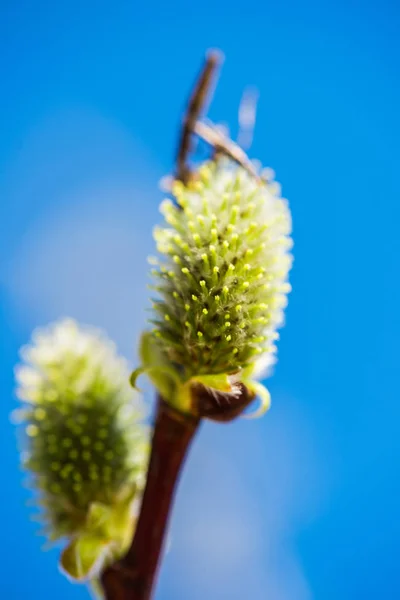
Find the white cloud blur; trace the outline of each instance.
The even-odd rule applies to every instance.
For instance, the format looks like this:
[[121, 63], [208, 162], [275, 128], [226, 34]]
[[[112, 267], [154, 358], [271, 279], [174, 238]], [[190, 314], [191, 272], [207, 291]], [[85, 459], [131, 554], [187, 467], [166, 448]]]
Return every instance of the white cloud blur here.
[[30, 327], [63, 316], [72, 316], [83, 322], [103, 327], [115, 338], [121, 350], [132, 357], [135, 338], [145, 318], [147, 258], [152, 249], [151, 228], [157, 216], [157, 205], [160, 195], [157, 186], [158, 174], [143, 152], [118, 125], [87, 111], [67, 111], [46, 119], [29, 132], [14, 163], [10, 165], [6, 185], [7, 197], [14, 220], [23, 220], [26, 212], [31, 216], [2, 265], [2, 281], [11, 296], [17, 317]]
[[117, 341], [120, 349], [131, 357], [135, 338], [139, 328], [144, 322], [144, 308], [146, 304], [146, 258], [151, 247], [150, 236], [142, 233], [128, 204], [135, 194], [135, 188], [119, 189], [114, 185], [107, 189], [85, 191], [81, 197], [75, 195], [71, 204], [33, 226], [31, 231], [26, 235], [17, 253], [10, 261], [8, 272], [8, 284], [17, 307], [22, 314], [29, 313], [34, 321], [45, 322], [63, 316], [71, 316], [85, 323], [101, 326]]
[[[128, 135], [117, 125], [89, 112], [63, 113], [40, 124], [27, 136], [21, 153], [10, 167], [8, 190], [14, 206], [29, 206], [40, 196], [46, 209], [32, 216], [3, 266], [3, 282], [9, 294], [16, 322], [32, 327], [63, 316], [72, 316], [83, 322], [105, 328], [128, 358], [133, 358], [134, 341], [145, 320], [147, 256], [152, 249], [151, 228], [157, 216], [158, 174], [152, 165], [144, 165], [142, 156]], [[242, 600], [310, 600], [312, 596], [295, 550], [294, 537], [301, 526], [318, 512], [322, 497], [321, 477], [311, 449], [312, 435], [304, 417], [299, 418], [294, 403], [284, 402], [285, 414], [280, 408], [279, 398], [274, 398], [274, 406], [265, 423], [242, 421], [229, 426], [206, 425], [196, 441], [179, 490], [172, 528], [172, 543], [161, 578], [160, 591], [177, 599]]]

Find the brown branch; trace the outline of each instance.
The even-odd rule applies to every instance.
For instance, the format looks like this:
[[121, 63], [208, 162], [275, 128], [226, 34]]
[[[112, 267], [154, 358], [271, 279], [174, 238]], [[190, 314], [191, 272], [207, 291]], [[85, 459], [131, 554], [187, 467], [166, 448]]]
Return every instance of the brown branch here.
[[147, 600], [151, 598], [163, 545], [166, 529], [179, 475], [190, 444], [200, 421], [190, 416], [185, 416], [172, 409], [159, 398], [152, 442], [152, 448], [144, 496], [133, 542], [127, 554], [121, 562], [103, 572], [102, 582], [107, 600]]
[[199, 415], [197, 418], [177, 412], [159, 398], [152, 442], [152, 448], [145, 489], [138, 521], [133, 541], [127, 554], [120, 562], [108, 568], [102, 575], [102, 585], [107, 600], [151, 600], [164, 543], [165, 535], [180, 473], [191, 442], [198, 428], [201, 417], [221, 422], [227, 422], [237, 417], [254, 398], [241, 382], [233, 385], [233, 393], [219, 393], [201, 385], [194, 386], [193, 391], [194, 406]]

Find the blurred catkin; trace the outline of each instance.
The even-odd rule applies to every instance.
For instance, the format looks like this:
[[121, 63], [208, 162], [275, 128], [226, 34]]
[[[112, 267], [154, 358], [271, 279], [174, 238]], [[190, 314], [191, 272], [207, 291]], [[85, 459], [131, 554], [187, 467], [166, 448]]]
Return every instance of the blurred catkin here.
[[114, 345], [97, 330], [81, 327], [73, 320], [63, 320], [46, 329], [34, 332], [32, 344], [20, 350], [24, 363], [16, 368], [16, 376], [18, 384], [17, 395], [23, 402], [23, 408], [17, 412], [24, 426], [22, 445], [23, 466], [28, 472], [30, 485], [37, 491], [36, 497], [45, 525], [44, 532], [50, 541], [66, 537], [70, 543], [62, 557], [62, 566], [69, 575], [78, 579], [88, 578], [106, 559], [120, 554], [130, 541], [135, 520], [134, 502], [143, 487], [147, 456], [147, 437], [145, 428], [141, 425], [142, 411], [136, 395], [129, 385], [127, 364], [116, 353]]

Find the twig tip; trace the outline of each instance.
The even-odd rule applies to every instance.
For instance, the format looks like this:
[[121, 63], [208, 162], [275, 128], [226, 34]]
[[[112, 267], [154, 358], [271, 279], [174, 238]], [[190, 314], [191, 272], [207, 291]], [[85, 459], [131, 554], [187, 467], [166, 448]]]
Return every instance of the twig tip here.
[[224, 58], [225, 58], [223, 53], [220, 49], [214, 48], [210, 48], [206, 53], [206, 58], [207, 62], [211, 63], [216, 66], [220, 66], [224, 62]]

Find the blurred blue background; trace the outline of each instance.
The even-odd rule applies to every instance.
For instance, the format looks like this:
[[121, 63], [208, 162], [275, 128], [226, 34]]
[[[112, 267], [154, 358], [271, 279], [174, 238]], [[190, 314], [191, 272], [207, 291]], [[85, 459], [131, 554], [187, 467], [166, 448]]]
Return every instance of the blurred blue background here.
[[88, 591], [68, 583], [57, 570], [57, 551], [42, 553], [36, 525], [30, 522], [9, 413], [14, 408], [13, 373], [20, 345], [27, 341], [33, 328], [65, 315], [105, 328], [133, 363], [135, 339], [145, 319], [147, 255], [152, 251], [151, 228], [158, 219], [159, 179], [172, 170], [178, 125], [187, 96], [208, 47], [220, 47], [227, 57], [209, 115], [215, 120], [227, 122], [236, 134], [238, 105], [245, 85], [253, 84], [261, 91], [252, 156], [273, 167], [293, 210], [295, 257], [287, 322], [279, 344], [279, 361], [269, 385], [274, 403], [268, 416], [256, 422], [241, 421], [229, 426], [204, 425], [183, 476], [171, 527], [170, 542], [157, 589], [156, 599], [347, 600], [400, 599], [399, 430], [398, 358], [400, 286], [398, 279], [400, 209], [398, 175], [400, 152], [399, 9], [389, 0], [357, 2], [350, 0], [260, 2], [153, 2], [147, 6], [133, 2], [14, 2], [2, 0], [0, 23], [1, 128], [0, 149], [0, 308], [2, 507], [1, 545], [2, 597], [13, 599], [54, 597], [84, 599]]

